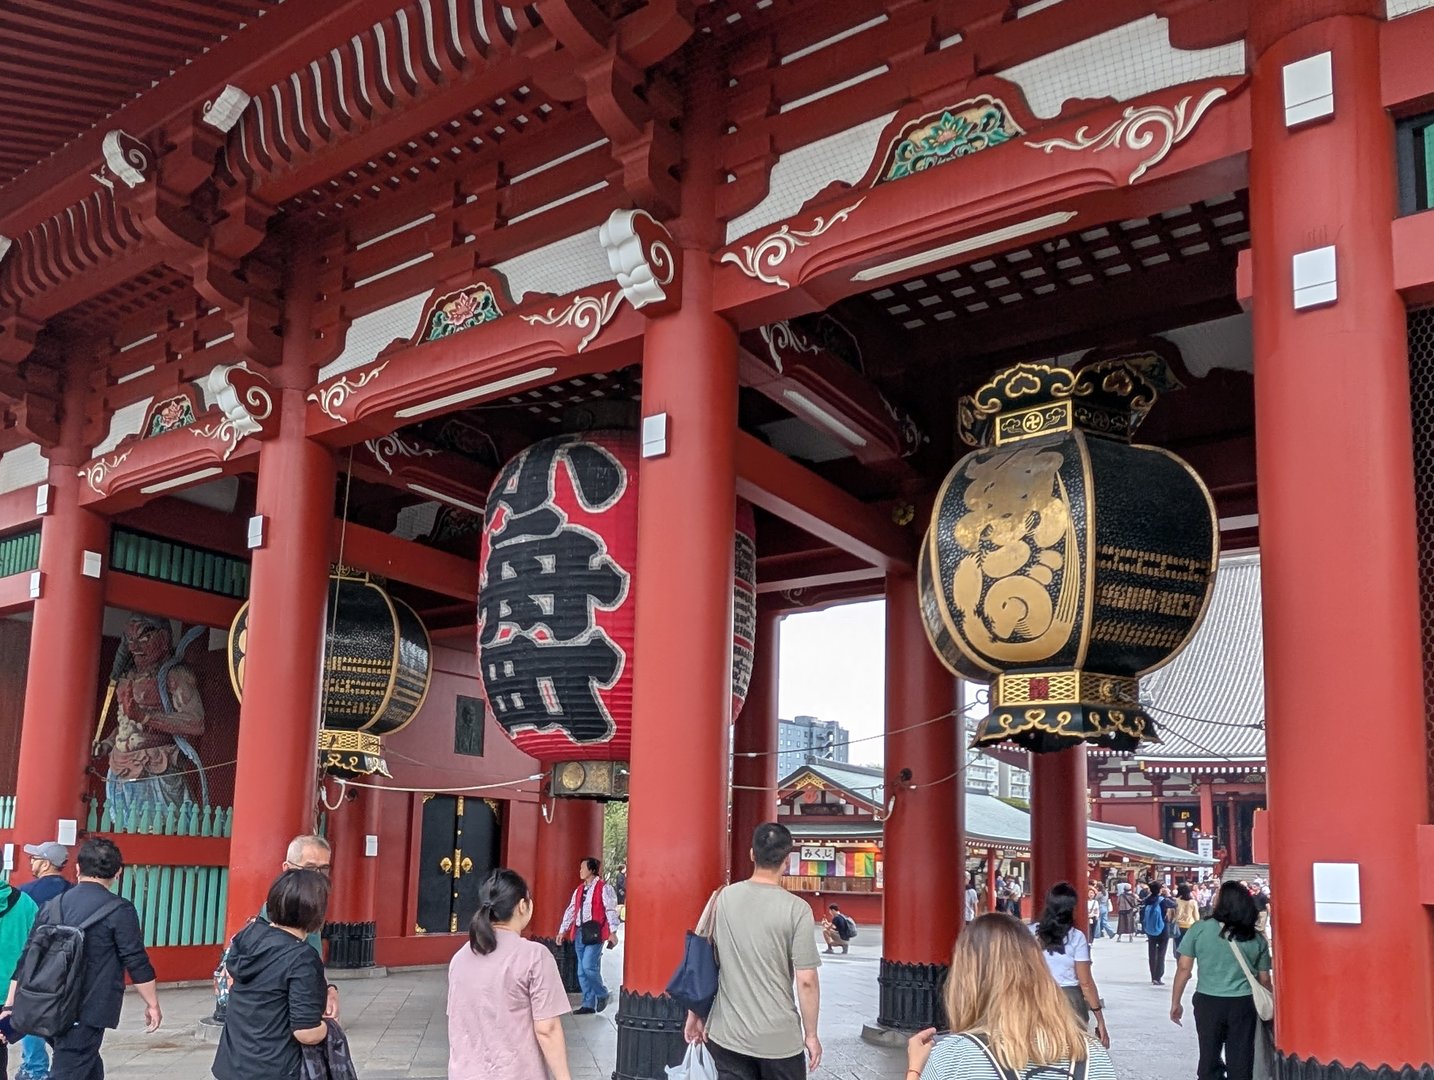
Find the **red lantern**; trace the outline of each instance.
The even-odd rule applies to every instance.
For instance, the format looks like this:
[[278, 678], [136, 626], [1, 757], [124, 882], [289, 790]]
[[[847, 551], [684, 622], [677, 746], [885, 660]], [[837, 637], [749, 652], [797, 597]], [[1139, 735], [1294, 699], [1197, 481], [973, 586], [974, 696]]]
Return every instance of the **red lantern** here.
[[[602, 432], [544, 439], [510, 461], [496, 478], [488, 499], [480, 557], [479, 664], [488, 713], [523, 751], [547, 763], [626, 762], [630, 748], [633, 680], [639, 448], [636, 433]], [[733, 714], [739, 713], [749, 683], [756, 618], [754, 521], [751, 507], [740, 503], [735, 532]], [[558, 770], [556, 790], [564, 794], [621, 795], [625, 788], [613, 771]]]

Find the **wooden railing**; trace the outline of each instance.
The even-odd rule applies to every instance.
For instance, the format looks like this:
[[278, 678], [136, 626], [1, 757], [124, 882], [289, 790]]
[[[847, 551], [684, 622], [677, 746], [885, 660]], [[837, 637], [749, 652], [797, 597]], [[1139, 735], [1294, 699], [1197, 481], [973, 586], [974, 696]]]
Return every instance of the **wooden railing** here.
[[87, 831], [104, 833], [227, 838], [232, 835], [233, 807], [202, 807], [192, 803], [177, 808], [172, 805], [162, 812], [147, 805], [140, 807], [133, 804], [117, 811], [112, 809], [112, 804], [92, 801], [87, 820]]
[[112, 533], [111, 555], [113, 568], [134, 575], [173, 583], [204, 591], [240, 599], [247, 598], [250, 569], [249, 563], [233, 556], [166, 540], [116, 527]]
[[223, 945], [227, 902], [228, 866], [131, 865], [125, 867], [119, 881], [118, 893], [136, 905], [146, 947]]
[[28, 531], [12, 534], [0, 539], [0, 577], [31, 571], [37, 568], [39, 563], [40, 533], [37, 528]]
[[875, 877], [797, 876], [782, 876], [781, 883], [788, 891], [814, 892], [872, 893], [877, 891]]

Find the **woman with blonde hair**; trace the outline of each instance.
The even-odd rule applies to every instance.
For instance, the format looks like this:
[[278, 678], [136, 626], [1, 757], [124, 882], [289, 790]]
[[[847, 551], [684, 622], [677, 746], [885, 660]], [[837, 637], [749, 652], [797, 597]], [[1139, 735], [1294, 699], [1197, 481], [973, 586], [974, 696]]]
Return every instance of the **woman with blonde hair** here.
[[909, 1040], [906, 1080], [1028, 1080], [1038, 1072], [1063, 1073], [1071, 1080], [1115, 1080], [1115, 1072], [1106, 1049], [1090, 1040], [1047, 968], [1036, 939], [1025, 925], [1010, 916], [995, 913], [982, 916], [967, 926], [957, 939], [943, 999], [952, 1034], [939, 1036], [934, 1028], [920, 1032]]

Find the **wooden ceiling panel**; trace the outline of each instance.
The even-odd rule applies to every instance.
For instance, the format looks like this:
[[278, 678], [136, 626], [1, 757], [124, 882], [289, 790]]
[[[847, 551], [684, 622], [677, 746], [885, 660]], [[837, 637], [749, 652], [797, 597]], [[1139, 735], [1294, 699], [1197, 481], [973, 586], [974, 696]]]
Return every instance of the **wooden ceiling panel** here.
[[73, 139], [103, 121], [143, 92], [277, 5], [266, 0], [93, 0], [77, 3], [70, 0], [9, 0], [0, 11], [0, 147], [0, 189], [32, 166], [52, 155]]

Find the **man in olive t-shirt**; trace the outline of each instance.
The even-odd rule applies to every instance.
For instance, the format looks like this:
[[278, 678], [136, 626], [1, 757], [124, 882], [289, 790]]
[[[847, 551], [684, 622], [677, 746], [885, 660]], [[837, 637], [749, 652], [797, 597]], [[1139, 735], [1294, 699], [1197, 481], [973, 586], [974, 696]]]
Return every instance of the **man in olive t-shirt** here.
[[751, 852], [755, 869], [750, 879], [724, 888], [716, 904], [713, 939], [719, 962], [718, 994], [706, 1023], [689, 1011], [685, 1034], [688, 1041], [705, 1041], [717, 1066], [719, 1080], [799, 1080], [819, 1065], [822, 1052], [817, 1033], [819, 1004], [818, 957], [812, 913], [806, 903], [780, 886], [780, 875], [793, 844], [790, 832], [781, 824], [765, 823], [755, 830]]

